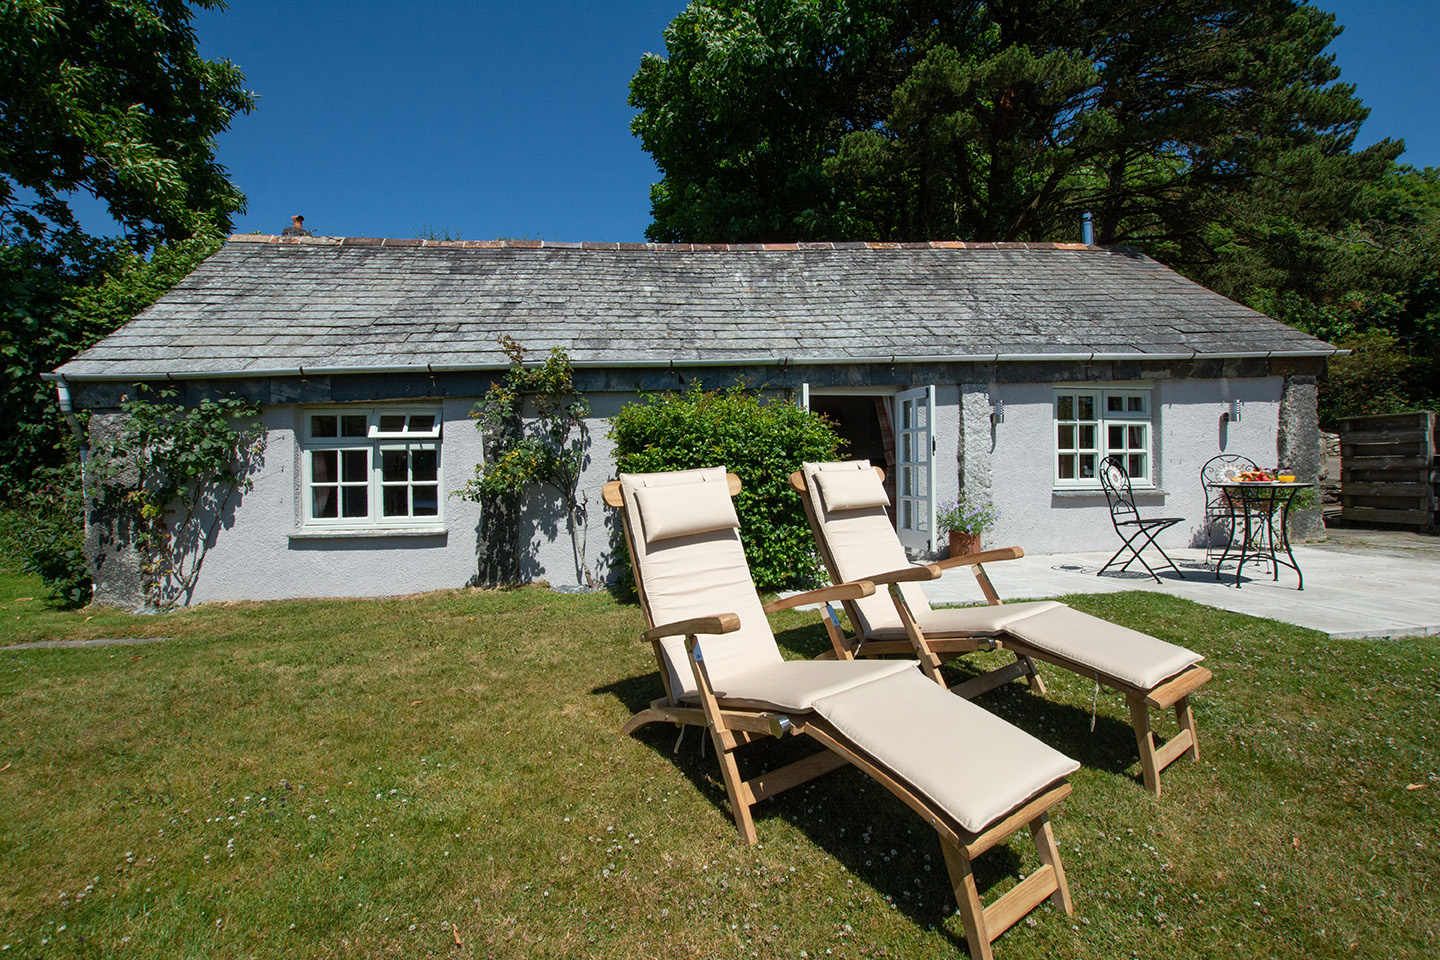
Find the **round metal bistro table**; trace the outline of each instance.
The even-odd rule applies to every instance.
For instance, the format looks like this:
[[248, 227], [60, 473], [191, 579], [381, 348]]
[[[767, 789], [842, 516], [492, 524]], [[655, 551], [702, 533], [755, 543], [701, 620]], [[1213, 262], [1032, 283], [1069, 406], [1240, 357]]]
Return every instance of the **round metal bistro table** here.
[[[1296, 571], [1298, 580], [1297, 589], [1303, 591], [1303, 573], [1293, 554], [1288, 536], [1288, 517], [1293, 499], [1300, 490], [1316, 486], [1308, 482], [1243, 481], [1233, 480], [1210, 484], [1225, 492], [1229, 508], [1229, 519], [1232, 535], [1216, 567], [1216, 580], [1220, 579], [1222, 566], [1231, 556], [1238, 560], [1235, 573], [1237, 590], [1241, 585], [1241, 572], [1247, 562], [1269, 562], [1273, 579], [1278, 581], [1278, 565], [1285, 565]], [[1237, 551], [1235, 544], [1235, 531], [1243, 531]]]

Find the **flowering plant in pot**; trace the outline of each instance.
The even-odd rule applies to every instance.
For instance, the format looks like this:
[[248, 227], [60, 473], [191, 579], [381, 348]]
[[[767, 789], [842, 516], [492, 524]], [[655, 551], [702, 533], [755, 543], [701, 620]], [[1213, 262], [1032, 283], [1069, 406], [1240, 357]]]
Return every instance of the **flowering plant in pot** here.
[[957, 498], [943, 503], [937, 509], [936, 518], [939, 531], [949, 533], [951, 557], [980, 551], [981, 537], [985, 530], [993, 526], [999, 520], [999, 511], [986, 496], [968, 497], [962, 492]]

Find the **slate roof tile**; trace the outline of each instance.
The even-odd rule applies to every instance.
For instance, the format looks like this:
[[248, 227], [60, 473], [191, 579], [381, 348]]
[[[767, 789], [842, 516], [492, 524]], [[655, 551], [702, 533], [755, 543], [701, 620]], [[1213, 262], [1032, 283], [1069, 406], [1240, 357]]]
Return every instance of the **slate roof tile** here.
[[1088, 353], [1237, 355], [1278, 351], [1326, 355], [1334, 348], [1210, 291], [1134, 251], [1063, 244], [885, 243], [809, 243], [758, 245], [396, 241], [376, 238], [274, 238], [237, 236], [138, 317], [60, 369], [69, 378], [133, 378], [163, 372], [179, 376], [307, 369], [357, 370], [433, 365], [447, 369], [507, 366], [496, 338], [510, 333], [537, 355], [558, 344], [579, 364], [675, 361], [817, 363], [914, 357], [1083, 354]]

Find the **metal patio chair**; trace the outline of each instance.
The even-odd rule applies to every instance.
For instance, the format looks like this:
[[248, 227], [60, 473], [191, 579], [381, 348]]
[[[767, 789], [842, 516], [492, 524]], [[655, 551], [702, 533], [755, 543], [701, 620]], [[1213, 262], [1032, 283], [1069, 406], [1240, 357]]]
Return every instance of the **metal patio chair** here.
[[1166, 518], [1143, 518], [1135, 505], [1130, 477], [1122, 456], [1109, 456], [1103, 461], [1100, 472], [1101, 483], [1108, 501], [1113, 526], [1123, 542], [1121, 547], [1096, 574], [1103, 575], [1127, 551], [1132, 555], [1119, 568], [1122, 573], [1137, 559], [1157, 582], [1163, 582], [1141, 555], [1146, 548], [1153, 547], [1178, 574], [1184, 575], [1155, 540], [1160, 533], [1185, 519], [1180, 517]]
[[1250, 458], [1233, 454], [1221, 454], [1212, 458], [1202, 467], [1201, 476], [1202, 489], [1205, 497], [1205, 512], [1202, 529], [1206, 542], [1206, 565], [1224, 556], [1235, 535], [1234, 524], [1234, 508], [1226, 491], [1214, 484], [1233, 481], [1243, 472], [1257, 470], [1257, 465]]

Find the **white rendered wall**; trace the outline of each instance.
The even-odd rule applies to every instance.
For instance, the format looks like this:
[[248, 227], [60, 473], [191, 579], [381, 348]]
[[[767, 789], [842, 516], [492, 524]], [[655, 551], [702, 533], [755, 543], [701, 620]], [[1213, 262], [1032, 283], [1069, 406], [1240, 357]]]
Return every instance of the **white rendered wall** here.
[[604, 484], [615, 478], [613, 443], [608, 437], [609, 421], [623, 405], [636, 399], [635, 393], [620, 394], [588, 394], [593, 413], [586, 423], [589, 429], [589, 456], [578, 490], [587, 514], [584, 571], [578, 567], [576, 552], [565, 518], [564, 504], [558, 492], [551, 488], [540, 488], [527, 495], [520, 513], [521, 575], [523, 580], [547, 582], [552, 588], [567, 589], [589, 585], [603, 586], [607, 580], [611, 549], [610, 526], [616, 519], [614, 510], [604, 504], [601, 494]]
[[[1205, 504], [1199, 478], [1204, 462], [1223, 452], [1247, 456], [1263, 467], [1274, 467], [1282, 377], [1260, 379], [1219, 381], [1154, 381], [1152, 388], [1152, 454], [1156, 468], [1156, 491], [1136, 493], [1141, 515], [1185, 518], [1157, 538], [1162, 546], [1187, 546], [1198, 543]], [[1005, 421], [993, 428], [993, 450], [989, 453], [988, 480], [1002, 517], [993, 532], [984, 538], [985, 547], [1017, 545], [1031, 553], [1113, 550], [1119, 546], [1103, 491], [1055, 491], [1052, 486], [1054, 439], [1053, 410], [1054, 385], [1005, 385], [989, 389], [1004, 402]], [[987, 476], [981, 452], [966, 444], [967, 477]], [[1243, 401], [1243, 420], [1237, 424], [1221, 422], [1226, 399]], [[978, 404], [967, 404], [966, 439], [989, 432], [987, 407], [985, 429], [970, 429], [969, 416]]]
[[465, 586], [476, 576], [479, 505], [450, 496], [470, 478], [481, 455], [481, 437], [468, 417], [474, 398], [455, 398], [442, 401], [442, 506], [445, 534], [422, 536], [373, 536], [309, 539], [292, 537], [300, 528], [299, 452], [296, 439], [301, 408], [293, 405], [273, 406], [262, 411], [268, 434], [263, 467], [235, 510], [232, 522], [219, 529], [205, 561], [192, 602], [246, 599], [253, 600], [334, 596], [386, 596]]

